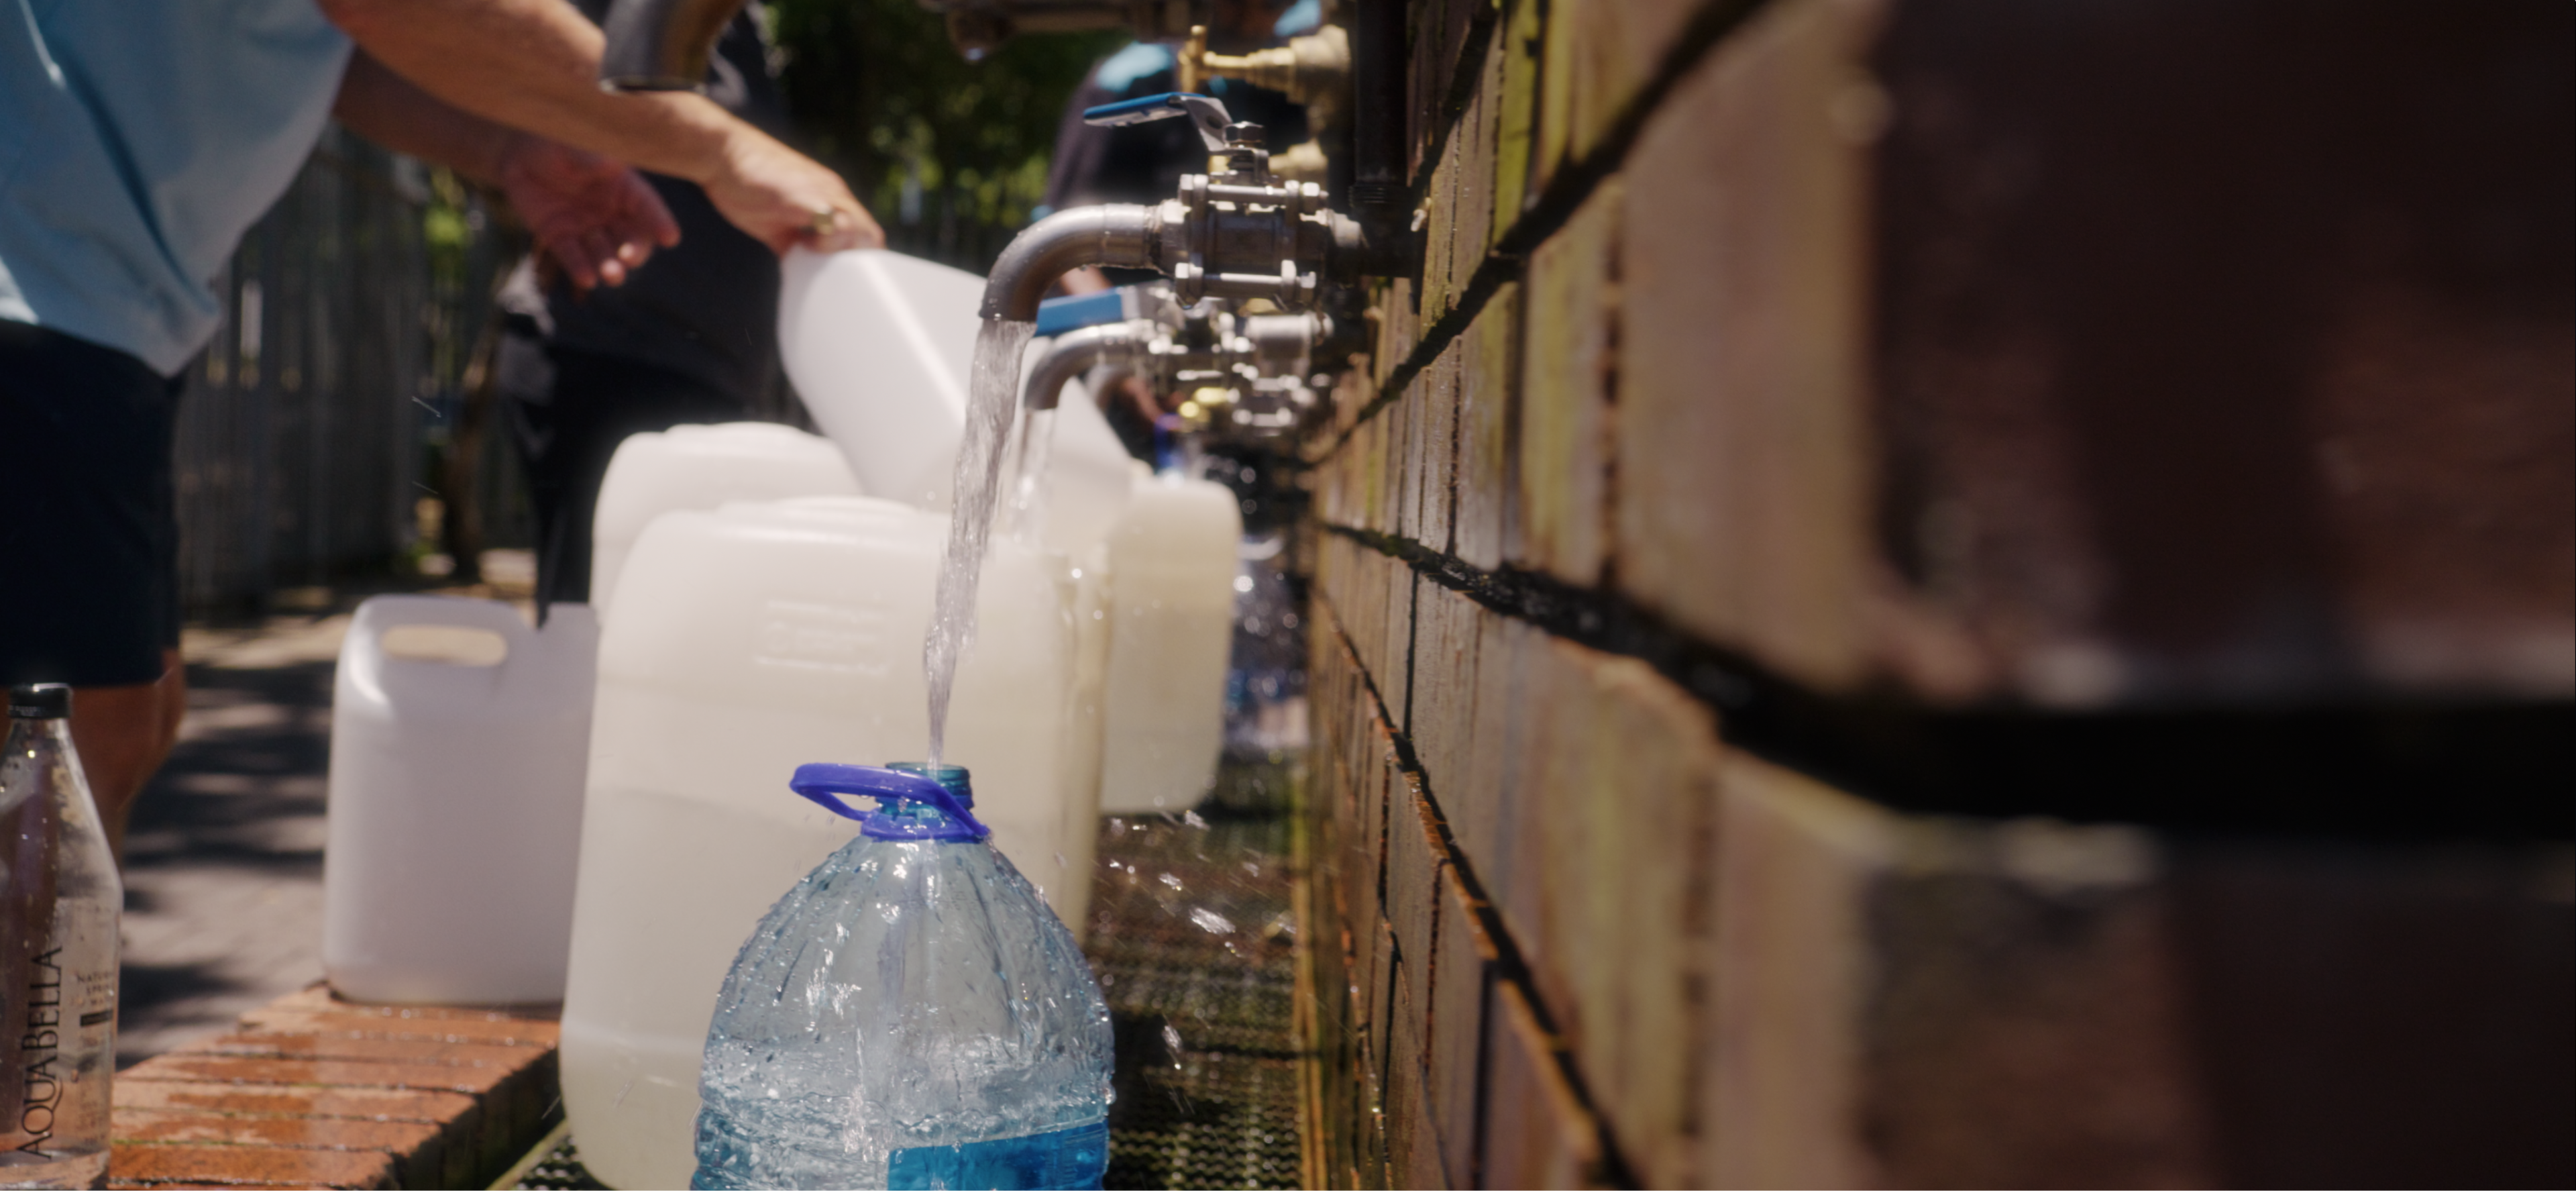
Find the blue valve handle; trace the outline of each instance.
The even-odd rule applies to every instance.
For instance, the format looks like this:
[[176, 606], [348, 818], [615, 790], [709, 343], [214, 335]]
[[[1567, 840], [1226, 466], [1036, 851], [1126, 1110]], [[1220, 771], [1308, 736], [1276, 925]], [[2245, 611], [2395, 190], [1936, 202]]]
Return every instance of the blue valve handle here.
[[1046, 299], [1041, 302], [1033, 333], [1039, 337], [1051, 337], [1088, 326], [1125, 321], [1133, 316], [1130, 308], [1133, 304], [1124, 286], [1089, 294]]
[[[872, 838], [912, 840], [984, 840], [991, 831], [973, 816], [969, 809], [935, 779], [881, 767], [830, 763], [811, 763], [798, 766], [789, 784], [791, 791], [841, 816], [861, 822], [865, 833]], [[941, 812], [946, 821], [931, 823], [896, 819], [884, 812], [897, 801], [921, 802]], [[852, 807], [837, 796], [845, 794], [878, 798], [882, 806], [874, 812]]]
[[1192, 118], [1209, 152], [1220, 153], [1228, 149], [1223, 131], [1232, 120], [1222, 101], [1204, 94], [1175, 92], [1143, 97], [1089, 108], [1083, 112], [1084, 122], [1096, 126], [1119, 127], [1184, 116]]

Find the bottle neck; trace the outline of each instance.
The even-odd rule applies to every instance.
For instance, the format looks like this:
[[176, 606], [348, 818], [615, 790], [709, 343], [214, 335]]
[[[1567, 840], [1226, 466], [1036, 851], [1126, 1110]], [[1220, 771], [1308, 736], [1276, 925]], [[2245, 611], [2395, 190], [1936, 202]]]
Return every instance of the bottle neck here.
[[22, 718], [12, 716], [8, 722], [5, 747], [10, 753], [46, 745], [67, 748], [72, 745], [66, 718]]

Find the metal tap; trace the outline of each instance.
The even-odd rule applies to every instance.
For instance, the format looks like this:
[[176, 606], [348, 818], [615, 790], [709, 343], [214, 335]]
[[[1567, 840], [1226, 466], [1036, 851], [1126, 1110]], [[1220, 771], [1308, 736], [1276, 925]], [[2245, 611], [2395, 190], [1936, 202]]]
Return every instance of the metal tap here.
[[600, 69], [602, 87], [620, 91], [671, 91], [700, 89], [706, 77], [711, 51], [745, 0], [613, 0], [603, 25], [605, 42]]
[[1286, 310], [1303, 310], [1315, 303], [1319, 281], [1352, 282], [1364, 275], [1402, 275], [1419, 267], [1418, 235], [1376, 233], [1325, 207], [1320, 186], [1282, 181], [1271, 173], [1260, 126], [1233, 122], [1220, 101], [1201, 95], [1174, 93], [1092, 108], [1084, 114], [1090, 123], [1115, 126], [1176, 117], [1190, 118], [1211, 153], [1223, 157], [1223, 172], [1183, 176], [1176, 197], [1151, 207], [1124, 204], [1068, 209], [1032, 224], [1004, 250], [990, 275], [981, 312], [986, 318], [1033, 319], [1045, 290], [1067, 271], [1085, 265], [1152, 269], [1171, 277], [1177, 299], [1186, 306], [1204, 297], [1263, 298]]
[[[1049, 349], [1031, 367], [1022, 402], [1031, 409], [1054, 409], [1066, 382], [1104, 363], [1141, 379], [1157, 393], [1185, 395], [1209, 415], [1209, 429], [1224, 437], [1260, 438], [1288, 433], [1317, 402], [1308, 374], [1315, 346], [1331, 333], [1331, 319], [1317, 313], [1245, 315], [1223, 300], [1206, 299], [1183, 311], [1173, 303], [1170, 285], [1160, 284], [1047, 302], [1040, 321], [1058, 331]], [[1074, 325], [1088, 316], [1105, 321]]]
[[1350, 88], [1351, 54], [1347, 30], [1328, 23], [1310, 34], [1290, 39], [1285, 46], [1255, 50], [1240, 56], [1209, 52], [1206, 25], [1194, 26], [1176, 60], [1177, 77], [1184, 90], [1197, 90], [1197, 84], [1209, 78], [1232, 78], [1278, 92], [1309, 109], [1310, 121], [1327, 124], [1346, 107]]

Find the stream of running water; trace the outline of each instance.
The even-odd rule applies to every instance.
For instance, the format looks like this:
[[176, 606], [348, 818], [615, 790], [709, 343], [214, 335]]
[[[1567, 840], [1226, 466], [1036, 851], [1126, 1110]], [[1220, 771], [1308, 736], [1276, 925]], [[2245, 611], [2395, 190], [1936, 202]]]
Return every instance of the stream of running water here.
[[952, 520], [937, 580], [933, 616], [924, 645], [924, 671], [929, 694], [929, 765], [942, 764], [945, 725], [958, 663], [973, 639], [980, 569], [989, 540], [1004, 450], [1019, 396], [1019, 374], [1024, 351], [1034, 331], [1032, 322], [988, 319], [979, 332], [971, 373], [965, 423], [953, 474]]
[[1019, 430], [1015, 438], [1008, 490], [1011, 534], [1014, 540], [1034, 550], [1044, 550], [1049, 495], [1048, 480], [1057, 410], [1022, 408]]

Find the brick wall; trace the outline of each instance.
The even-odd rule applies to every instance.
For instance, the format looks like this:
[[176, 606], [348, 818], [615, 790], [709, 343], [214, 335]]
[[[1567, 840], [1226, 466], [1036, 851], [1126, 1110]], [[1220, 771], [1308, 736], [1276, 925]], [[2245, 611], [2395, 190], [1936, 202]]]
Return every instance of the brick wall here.
[[2566, 1183], [2576, 1178], [2576, 703], [2576, 103], [2567, 6], [2193, 1], [2104, 6], [2045, 0], [1415, 0], [1411, 129], [1430, 245], [1423, 277], [1377, 294], [1374, 353], [1347, 376], [1311, 458], [1317, 979], [1331, 1178], [1366, 1186]]

